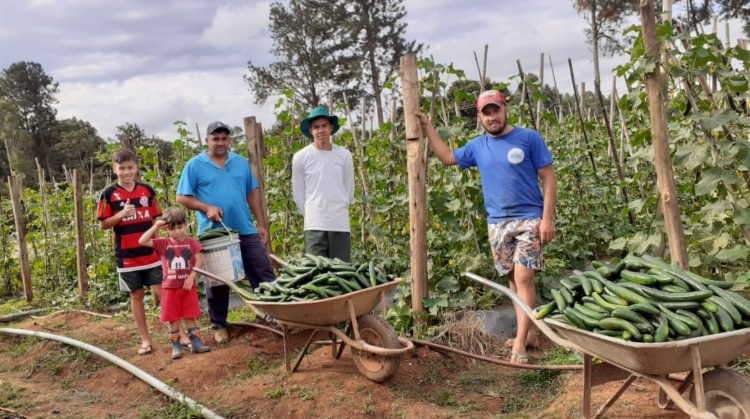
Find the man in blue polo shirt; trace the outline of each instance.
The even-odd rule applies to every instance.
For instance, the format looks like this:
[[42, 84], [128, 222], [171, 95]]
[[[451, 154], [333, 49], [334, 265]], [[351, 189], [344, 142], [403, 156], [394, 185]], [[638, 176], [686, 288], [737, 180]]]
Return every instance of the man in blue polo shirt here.
[[[261, 282], [270, 282], [275, 280], [275, 276], [270, 266], [265, 247], [269, 238], [262, 207], [259, 186], [249, 167], [247, 160], [229, 150], [231, 143], [230, 129], [226, 124], [216, 121], [209, 124], [207, 131], [207, 140], [208, 150], [190, 159], [182, 171], [177, 190], [177, 202], [192, 210], [198, 211], [199, 234], [208, 229], [221, 226], [220, 220], [228, 227], [239, 231], [240, 246], [245, 273], [253, 288], [257, 288]], [[227, 322], [229, 295], [229, 287], [224, 284], [207, 289], [210, 320], [215, 331], [214, 337], [217, 343], [228, 342]], [[250, 210], [257, 221], [257, 229], [254, 225]]]
[[[510, 288], [530, 307], [536, 307], [535, 272], [542, 269], [542, 247], [555, 237], [556, 178], [552, 165], [553, 159], [541, 135], [536, 131], [517, 127], [507, 124], [508, 110], [504, 96], [498, 90], [489, 90], [480, 95], [477, 102], [478, 118], [488, 133], [470, 140], [464, 147], [453, 150], [443, 142], [433, 125], [422, 112], [416, 113], [427, 135], [429, 143], [435, 154], [444, 165], [458, 165], [462, 168], [477, 167], [480, 174], [485, 205], [488, 215], [488, 230], [495, 268], [500, 275], [508, 275]], [[538, 346], [536, 333], [531, 322], [517, 306], [517, 336], [506, 343], [512, 348], [511, 362], [525, 364], [529, 362], [527, 346]]]

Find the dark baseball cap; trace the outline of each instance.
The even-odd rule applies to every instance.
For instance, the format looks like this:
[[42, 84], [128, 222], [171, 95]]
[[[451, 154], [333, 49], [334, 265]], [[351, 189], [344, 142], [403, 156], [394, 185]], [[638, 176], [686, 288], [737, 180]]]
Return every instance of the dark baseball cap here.
[[230, 127], [226, 124], [222, 122], [218, 121], [214, 121], [208, 125], [207, 131], [207, 135], [211, 135], [217, 131], [220, 130], [224, 130], [228, 133], [232, 133]]

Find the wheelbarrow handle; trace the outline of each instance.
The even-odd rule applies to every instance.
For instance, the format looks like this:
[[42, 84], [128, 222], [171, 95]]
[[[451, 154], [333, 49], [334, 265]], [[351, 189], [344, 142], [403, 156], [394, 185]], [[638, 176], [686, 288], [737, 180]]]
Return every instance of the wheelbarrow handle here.
[[539, 330], [543, 332], [548, 338], [558, 345], [569, 349], [583, 353], [583, 349], [569, 340], [564, 338], [547, 325], [544, 321], [536, 319], [536, 313], [514, 292], [510, 289], [502, 285], [470, 272], [465, 272], [464, 276], [484, 286], [495, 290], [509, 297], [516, 306], [520, 308]]

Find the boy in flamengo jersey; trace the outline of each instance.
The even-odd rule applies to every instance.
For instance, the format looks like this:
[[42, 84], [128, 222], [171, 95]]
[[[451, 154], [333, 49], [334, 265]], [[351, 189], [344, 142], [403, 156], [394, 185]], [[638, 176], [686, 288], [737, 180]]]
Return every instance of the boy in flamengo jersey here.
[[[167, 208], [161, 220], [156, 221], [152, 227], [141, 236], [139, 243], [144, 246], [151, 247], [160, 257], [164, 274], [162, 294], [161, 321], [170, 323], [170, 337], [173, 346], [171, 358], [176, 359], [183, 357], [179, 341], [179, 330], [180, 320], [184, 319], [192, 345], [190, 352], [195, 353], [202, 353], [210, 351], [210, 347], [203, 346], [196, 320], [201, 314], [198, 298], [197, 288], [196, 273], [192, 268], [201, 268], [203, 264], [201, 252], [202, 247], [198, 241], [186, 235], [187, 223], [187, 217], [184, 211], [178, 208]], [[166, 230], [170, 238], [152, 238], [162, 229]]]
[[[129, 150], [121, 149], [113, 154], [113, 170], [117, 177], [117, 182], [105, 188], [100, 197], [97, 210], [97, 217], [103, 230], [112, 228], [114, 232], [114, 243], [120, 291], [130, 292], [132, 310], [142, 342], [137, 354], [142, 355], [153, 353], [153, 349], [146, 320], [144, 305], [145, 287], [150, 286], [156, 299], [160, 299], [162, 276], [161, 261], [150, 247], [141, 246], [139, 242], [140, 236], [153, 225], [153, 220], [161, 214], [155, 192], [151, 186], [135, 181], [138, 171], [136, 154]], [[181, 331], [181, 342], [185, 345], [189, 345], [189, 337]]]

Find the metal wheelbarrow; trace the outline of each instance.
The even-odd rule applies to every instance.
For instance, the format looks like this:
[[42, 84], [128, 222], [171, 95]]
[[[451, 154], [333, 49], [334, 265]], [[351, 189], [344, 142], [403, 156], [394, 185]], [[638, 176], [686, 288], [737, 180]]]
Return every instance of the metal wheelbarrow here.
[[[518, 295], [508, 288], [467, 271], [465, 276], [482, 285], [507, 295], [531, 320], [535, 326], [556, 344], [584, 355], [584, 392], [582, 404], [582, 418], [601, 418], [636, 378], [640, 377], [655, 382], [659, 387], [658, 405], [664, 409], [675, 405], [692, 418], [711, 419], [750, 419], [750, 378], [724, 367], [728, 362], [737, 358], [750, 349], [750, 328], [672, 342], [656, 343], [631, 342], [594, 333], [552, 319], [536, 320], [536, 311], [528, 307]], [[593, 356], [629, 373], [629, 377], [615, 394], [592, 416], [591, 410], [592, 362]], [[669, 374], [689, 372], [679, 388], [675, 388], [668, 378]], [[682, 396], [693, 384], [688, 398]], [[704, 371], [708, 366], [714, 369]]]
[[[385, 299], [386, 293], [403, 281], [402, 277], [390, 282], [334, 297], [319, 300], [299, 302], [268, 302], [242, 299], [244, 303], [249, 306], [261, 317], [269, 317], [282, 328], [284, 340], [284, 353], [286, 372], [296, 371], [318, 332], [328, 332], [331, 339], [331, 348], [333, 357], [339, 360], [346, 345], [350, 347], [353, 360], [360, 373], [367, 378], [378, 383], [388, 380], [398, 371], [401, 355], [414, 350], [414, 345], [410, 340], [397, 336], [394, 330], [385, 320], [386, 309]], [[291, 360], [290, 328], [297, 328], [310, 333], [307, 342], [293, 366]], [[194, 269], [200, 274], [229, 286], [236, 291], [237, 284], [201, 269]], [[382, 308], [382, 317], [369, 314], [379, 303]], [[345, 332], [335, 326], [344, 322], [348, 323]], [[340, 338], [341, 345], [337, 345]]]

